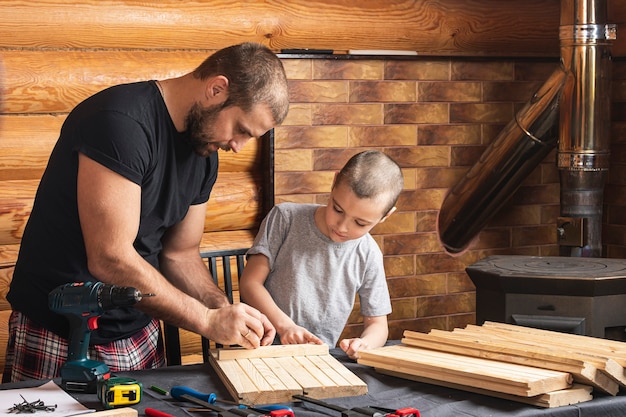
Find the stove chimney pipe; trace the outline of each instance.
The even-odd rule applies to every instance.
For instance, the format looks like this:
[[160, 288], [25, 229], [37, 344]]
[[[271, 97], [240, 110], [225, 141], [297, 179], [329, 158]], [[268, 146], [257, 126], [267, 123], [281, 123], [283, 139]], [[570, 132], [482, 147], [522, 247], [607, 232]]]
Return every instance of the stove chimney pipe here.
[[[451, 191], [443, 202], [438, 221], [439, 238], [449, 253], [461, 253], [492, 216], [508, 199], [526, 177], [559, 142], [558, 164], [561, 183], [561, 216], [558, 220], [557, 234], [561, 255], [597, 257], [601, 252], [601, 219], [604, 182], [609, 163], [610, 60], [609, 39], [615, 39], [615, 25], [606, 25], [606, 0], [561, 0], [561, 65], [508, 124], [466, 175]], [[560, 127], [558, 135], [552, 130], [559, 115]]]
[[561, 256], [602, 257], [602, 219], [603, 191], [609, 166], [610, 140], [611, 57], [609, 40], [615, 39], [616, 32], [615, 25], [607, 25], [607, 9], [605, 0], [561, 0], [561, 14], [560, 39], [562, 64], [568, 76], [561, 98], [560, 107], [560, 128], [558, 158], [557, 162], [560, 173], [560, 189], [561, 215], [557, 222], [557, 233]]

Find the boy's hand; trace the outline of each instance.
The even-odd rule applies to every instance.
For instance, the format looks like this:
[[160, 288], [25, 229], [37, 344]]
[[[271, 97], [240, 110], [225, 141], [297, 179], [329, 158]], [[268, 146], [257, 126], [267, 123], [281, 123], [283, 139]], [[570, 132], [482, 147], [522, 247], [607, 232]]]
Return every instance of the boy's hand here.
[[323, 341], [306, 329], [302, 327], [298, 326], [293, 326], [280, 333], [280, 338], [281, 344], [309, 344], [307, 343], [316, 344], [323, 344]]
[[363, 350], [369, 349], [368, 343], [359, 338], [354, 338], [352, 339], [344, 339], [340, 341], [339, 346], [350, 358], [355, 360], [359, 358], [358, 351]]

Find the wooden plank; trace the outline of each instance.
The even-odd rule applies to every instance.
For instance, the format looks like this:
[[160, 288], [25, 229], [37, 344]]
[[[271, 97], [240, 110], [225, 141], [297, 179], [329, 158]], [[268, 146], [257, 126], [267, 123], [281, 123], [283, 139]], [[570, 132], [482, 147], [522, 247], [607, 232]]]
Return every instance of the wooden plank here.
[[274, 345], [252, 350], [240, 348], [226, 348], [211, 351], [210, 362], [235, 400], [247, 404], [265, 404], [275, 402], [290, 402], [294, 394], [306, 394], [316, 399], [367, 394], [367, 385], [329, 354], [328, 345]]
[[495, 338], [510, 344], [531, 348], [539, 346], [545, 351], [557, 356], [564, 358], [577, 358], [586, 361], [605, 373], [616, 381], [619, 385], [626, 386], [626, 369], [610, 357], [601, 353], [589, 352], [590, 349], [582, 348], [581, 345], [574, 346], [560, 343], [559, 332], [549, 337], [538, 337], [532, 336], [520, 337], [518, 333], [501, 329], [469, 325], [464, 329], [455, 329], [452, 333], [472, 334], [477, 337], [490, 338]]
[[588, 362], [564, 355], [548, 352], [541, 346], [518, 345], [513, 343], [497, 341], [456, 332], [449, 332], [433, 330], [428, 334], [406, 331], [402, 340], [403, 344], [439, 351], [500, 361], [570, 373], [577, 382], [595, 387], [612, 395], [616, 395], [619, 389], [617, 382]]
[[217, 360], [239, 359], [246, 358], [272, 358], [298, 356], [311, 355], [329, 355], [329, 345], [303, 344], [293, 344], [291, 345], [276, 345], [262, 346], [256, 349], [247, 349], [239, 347], [234, 347], [218, 349], [216, 353]]
[[592, 400], [592, 387], [587, 385], [575, 384], [571, 387], [566, 389], [550, 392], [532, 397], [523, 397], [482, 389], [476, 387], [451, 383], [446, 381], [420, 377], [413, 375], [400, 372], [394, 372], [383, 369], [377, 369], [378, 372], [397, 377], [424, 383], [442, 386], [489, 396], [522, 403], [544, 408], [553, 408], [567, 405], [571, 405]]
[[330, 396], [328, 392], [326, 392], [326, 385], [317, 379], [314, 374], [313, 374], [294, 357], [278, 357], [276, 359], [292, 378], [297, 381], [302, 388], [303, 394], [316, 398], [326, 398]]
[[128, 407], [123, 407], [121, 408], [116, 408], [108, 410], [94, 412], [89, 414], [89, 416], [94, 417], [137, 417], [139, 412], [135, 409]]
[[568, 373], [559, 372], [477, 358], [474, 358], [400, 345], [383, 347], [362, 352], [358, 363], [399, 372], [404, 372], [423, 377], [439, 379], [460, 384], [465, 384], [514, 395], [525, 396], [533, 396], [560, 389], [568, 388], [571, 384], [572, 378]]
[[342, 376], [352, 388], [352, 395], [363, 395], [367, 394], [367, 385], [356, 375], [339, 362], [337, 359], [330, 355], [326, 355], [320, 357], [323, 361], [327, 363], [329, 367]]
[[[516, 0], [499, 0], [496, 7], [490, 0], [468, 2], [464, 0], [448, 0], [442, 5], [425, 0], [381, 0], [364, 2], [360, 0], [295, 2], [285, 0], [270, 2], [261, 0], [239, 1], [214, 0], [210, 2], [182, 2], [175, 0], [164, 0], [157, 2], [136, 2], [85, 0], [68, 3], [62, 0], [4, 0], [0, 5], [0, 45], [4, 48], [66, 48], [145, 49], [215, 49], [245, 41], [258, 41], [278, 51], [283, 48], [333, 49], [344, 52], [350, 49], [416, 50], [422, 55], [507, 56], [558, 56], [560, 4], [558, 0], [527, 0], [522, 9]], [[625, 21], [624, 3], [619, 0], [607, 0], [611, 23], [621, 23], [619, 33]], [[617, 36], [614, 57], [624, 52], [624, 37]]]
[[583, 347], [585, 351], [590, 350], [607, 354], [621, 363], [626, 357], [626, 342], [618, 341], [595, 337], [558, 332], [515, 325], [493, 322], [485, 322], [482, 327], [485, 329], [498, 329], [530, 335], [534, 337], [543, 337], [543, 341], [547, 338], [564, 345], [568, 345], [572, 347]]

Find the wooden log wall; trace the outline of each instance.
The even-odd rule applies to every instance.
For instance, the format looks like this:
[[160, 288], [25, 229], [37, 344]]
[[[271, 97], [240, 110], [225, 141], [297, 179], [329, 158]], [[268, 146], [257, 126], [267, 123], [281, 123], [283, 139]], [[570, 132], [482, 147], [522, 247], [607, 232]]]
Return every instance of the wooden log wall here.
[[[410, 50], [426, 55], [485, 56], [558, 56], [559, 0], [525, 0], [522, 8], [517, 0], [374, 0], [370, 1], [348, 0], [337, 2], [332, 0], [302, 1], [280, 0], [269, 2], [260, 0], [242, 1], [227, 1], [223, 0], [184, 2], [169, 0], [147, 2], [139, 1], [108, 1], [88, 0], [74, 1], [50, 0], [28, 1], [6, 0], [0, 6], [0, 48], [36, 48], [172, 50], [214, 49], [244, 41], [259, 41], [278, 51], [284, 48], [331, 49], [344, 52], [351, 49]], [[611, 23], [618, 23], [623, 32], [626, 27], [626, 7], [621, 0], [606, 0]], [[626, 54], [626, 39], [623, 35], [616, 44], [614, 53], [617, 57]]]

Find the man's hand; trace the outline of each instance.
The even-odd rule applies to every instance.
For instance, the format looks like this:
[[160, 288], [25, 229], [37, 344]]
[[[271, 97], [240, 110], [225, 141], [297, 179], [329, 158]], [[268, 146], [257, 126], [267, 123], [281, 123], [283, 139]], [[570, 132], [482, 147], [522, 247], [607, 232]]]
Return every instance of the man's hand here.
[[323, 341], [316, 336], [312, 333], [303, 327], [295, 325], [281, 332], [280, 337], [281, 344], [285, 345], [288, 344], [323, 344]]
[[210, 333], [209, 338], [215, 342], [227, 345], [232, 345], [237, 344], [249, 349], [254, 349], [260, 346], [266, 346], [272, 344], [276, 333], [275, 329], [266, 316], [261, 313], [257, 310], [244, 303], [238, 303], [217, 309], [212, 309], [208, 310], [208, 317]]
[[361, 350], [365, 350], [369, 348], [368, 344], [360, 338], [353, 338], [351, 339], [344, 339], [340, 341], [339, 346], [350, 358], [355, 360], [359, 358], [358, 352]]

